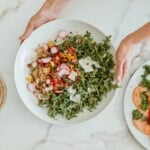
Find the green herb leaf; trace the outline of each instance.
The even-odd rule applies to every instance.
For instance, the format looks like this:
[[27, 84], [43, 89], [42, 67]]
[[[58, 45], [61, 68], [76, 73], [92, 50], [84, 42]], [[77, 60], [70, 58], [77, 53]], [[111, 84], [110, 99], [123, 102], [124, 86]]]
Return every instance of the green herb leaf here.
[[142, 110], [146, 110], [148, 107], [148, 99], [146, 94], [145, 93], [141, 93], [141, 97], [142, 101], [140, 106]]
[[132, 118], [136, 120], [138, 120], [142, 118], [143, 116], [143, 114], [137, 109], [135, 110], [133, 110], [132, 113]]

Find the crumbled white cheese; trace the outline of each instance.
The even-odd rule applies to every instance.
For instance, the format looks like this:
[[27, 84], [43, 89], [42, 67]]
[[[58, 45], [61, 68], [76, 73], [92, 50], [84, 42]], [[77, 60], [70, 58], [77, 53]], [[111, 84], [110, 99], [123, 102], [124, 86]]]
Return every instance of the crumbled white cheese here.
[[100, 68], [100, 66], [97, 62], [92, 60], [91, 57], [88, 56], [88, 57], [80, 59], [79, 62], [79, 63], [81, 66], [85, 71], [86, 72], [90, 72], [94, 71], [93, 68], [93, 64], [96, 68]]
[[74, 87], [70, 86], [67, 91], [69, 91], [67, 92], [71, 95], [69, 97], [71, 101], [73, 101], [79, 103], [81, 98], [80, 95], [81, 94], [76, 94], [76, 90], [72, 88]]
[[51, 57], [45, 57], [47, 58], [42, 58], [38, 60], [40, 63], [49, 63], [51, 61]]
[[76, 90], [72, 88], [74, 87], [70, 86], [67, 90], [69, 94], [74, 95], [76, 94]]
[[81, 99], [80, 94], [75, 94], [77, 95], [70, 95], [70, 100], [78, 103], [80, 102], [80, 97]]
[[72, 80], [75, 81], [77, 74], [75, 71], [71, 71], [71, 72], [68, 77], [70, 77], [68, 78]]

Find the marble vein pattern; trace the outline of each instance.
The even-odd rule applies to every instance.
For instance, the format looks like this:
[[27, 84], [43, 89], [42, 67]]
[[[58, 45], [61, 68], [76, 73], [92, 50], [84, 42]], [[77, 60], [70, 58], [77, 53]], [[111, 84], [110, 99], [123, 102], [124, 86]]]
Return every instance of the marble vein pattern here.
[[6, 7], [6, 8], [2, 10], [0, 10], [0, 22], [4, 19], [2, 18], [6, 18], [4, 17], [11, 13], [14, 13], [20, 8], [24, 1], [22, 0], [17, 0], [12, 2], [12, 1], [5, 0], [7, 1], [5, 1]]

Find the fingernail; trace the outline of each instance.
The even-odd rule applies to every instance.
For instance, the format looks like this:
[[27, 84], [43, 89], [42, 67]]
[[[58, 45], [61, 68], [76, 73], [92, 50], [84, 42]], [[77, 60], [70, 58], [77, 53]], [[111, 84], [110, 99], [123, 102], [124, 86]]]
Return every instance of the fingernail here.
[[117, 83], [120, 87], [121, 83], [121, 77], [119, 75], [117, 78]]

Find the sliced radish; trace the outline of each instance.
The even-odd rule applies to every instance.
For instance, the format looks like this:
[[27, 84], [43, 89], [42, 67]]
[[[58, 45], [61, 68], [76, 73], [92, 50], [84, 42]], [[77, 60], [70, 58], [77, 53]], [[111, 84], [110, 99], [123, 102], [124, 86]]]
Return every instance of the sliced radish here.
[[60, 77], [64, 75], [69, 75], [70, 74], [70, 70], [68, 66], [66, 64], [62, 64], [57, 68], [58, 74], [59, 78]]
[[48, 58], [42, 58], [37, 61], [42, 64], [45, 63], [49, 63], [51, 61], [51, 57], [46, 57]]
[[35, 90], [35, 85], [33, 84], [27, 84], [27, 88], [30, 92], [34, 92]]
[[70, 71], [69, 67], [64, 63], [63, 63], [60, 65], [60, 69], [66, 69], [66, 70]]
[[58, 45], [64, 42], [64, 40], [62, 38], [58, 37], [56, 37], [56, 40], [55, 40]]
[[56, 46], [52, 46], [50, 49], [50, 51], [53, 55], [54, 54], [58, 53], [59, 50], [58, 49]]
[[70, 73], [65, 69], [63, 69], [58, 72], [58, 76], [61, 77], [64, 75], [68, 75]]
[[42, 59], [38, 59], [38, 63], [40, 64], [44, 64], [43, 63]]
[[53, 91], [57, 94], [60, 94], [64, 92], [61, 90], [55, 90]]
[[34, 96], [39, 100], [41, 100], [42, 99], [42, 95], [39, 93], [34, 92]]
[[57, 44], [61, 44], [66, 38], [68, 34], [65, 30], [60, 30], [56, 38], [56, 40], [55, 40]]
[[68, 34], [65, 30], [61, 30], [60, 32], [59, 30], [58, 37], [59, 37], [63, 39], [65, 39], [66, 38]]
[[47, 79], [46, 82], [46, 84], [50, 84], [51, 83], [50, 79]]

